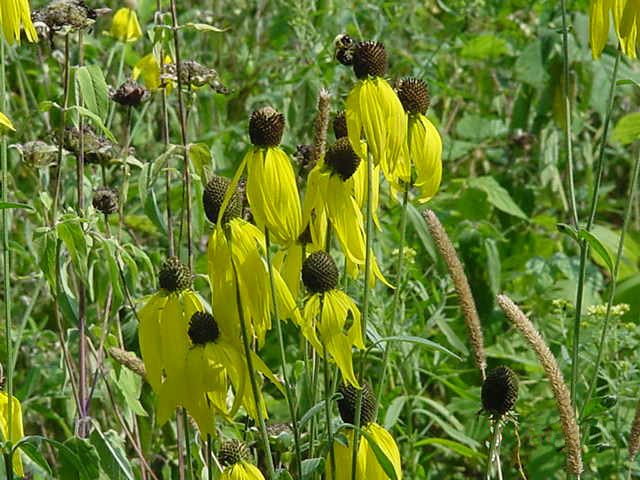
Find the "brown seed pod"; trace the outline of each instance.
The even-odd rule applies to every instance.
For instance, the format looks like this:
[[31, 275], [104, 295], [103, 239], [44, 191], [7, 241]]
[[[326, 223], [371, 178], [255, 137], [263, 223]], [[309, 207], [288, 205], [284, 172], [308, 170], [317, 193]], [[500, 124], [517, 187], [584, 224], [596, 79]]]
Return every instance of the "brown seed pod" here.
[[499, 366], [488, 373], [487, 377], [483, 383], [481, 392], [483, 407], [485, 411], [489, 413], [496, 419], [514, 408], [518, 395], [518, 378], [514, 371], [505, 366]]
[[171, 293], [178, 293], [190, 287], [192, 282], [192, 276], [190, 268], [186, 265], [182, 264], [177, 257], [173, 256], [168, 258], [164, 263], [159, 273], [159, 281], [160, 287]]
[[418, 113], [425, 114], [430, 105], [430, 100], [429, 91], [426, 82], [420, 79], [412, 78], [404, 78], [397, 83], [396, 87], [396, 91], [405, 111], [410, 114], [416, 114]]
[[284, 131], [285, 119], [283, 114], [279, 113], [271, 107], [267, 106], [253, 112], [250, 118], [249, 127], [249, 133], [252, 144], [257, 146], [266, 147], [279, 145]]

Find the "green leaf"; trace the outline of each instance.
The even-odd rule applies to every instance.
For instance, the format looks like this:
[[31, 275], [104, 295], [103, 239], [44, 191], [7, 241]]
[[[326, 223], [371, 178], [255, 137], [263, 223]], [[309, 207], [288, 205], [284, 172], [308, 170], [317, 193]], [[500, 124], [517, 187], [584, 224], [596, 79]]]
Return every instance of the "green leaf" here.
[[380, 465], [390, 480], [398, 480], [395, 470], [391, 461], [380, 447], [375, 440], [372, 435], [362, 428], [360, 431], [363, 436], [368, 440], [369, 446], [373, 451]]
[[613, 262], [609, 253], [605, 246], [600, 241], [592, 232], [587, 231], [581, 228], [578, 233], [581, 238], [587, 241], [591, 248], [598, 254], [608, 267], [610, 274], [613, 274], [613, 268], [614, 270]]
[[309, 458], [311, 459], [306, 459], [302, 461], [302, 479], [312, 478], [316, 472], [321, 472], [324, 465], [324, 458]]
[[89, 67], [84, 66], [77, 68], [75, 77], [77, 86], [82, 96], [84, 103], [89, 110], [101, 119], [105, 119], [108, 111], [108, 88], [101, 70], [96, 64]]
[[441, 351], [450, 355], [459, 360], [463, 360], [458, 355], [452, 352], [445, 347], [435, 342], [425, 339], [421, 337], [413, 336], [391, 336], [380, 338], [373, 343], [369, 348], [370, 349], [380, 343], [389, 342], [393, 342], [397, 341], [401, 342], [412, 343], [420, 345]]
[[196, 172], [203, 182], [206, 177], [204, 172], [213, 168], [212, 157], [209, 149], [207, 145], [203, 143], [188, 144], [188, 156]]
[[228, 28], [222, 28], [216, 27], [212, 25], [201, 23], [194, 23], [190, 22], [182, 25], [181, 27], [188, 27], [193, 28], [199, 31], [212, 32], [224, 32], [230, 29]]
[[559, 223], [555, 225], [557, 226], [556, 227], [559, 232], [569, 236], [577, 243], [579, 243], [578, 232], [571, 226], [567, 224], [563, 223]]
[[427, 445], [433, 445], [447, 451], [452, 451], [467, 458], [485, 459], [487, 456], [472, 449], [458, 442], [441, 438], [428, 438], [416, 442], [414, 446], [419, 447]]
[[103, 434], [98, 427], [94, 424], [94, 429], [90, 437], [91, 442], [96, 449], [100, 458], [100, 464], [103, 470], [111, 480], [136, 480], [132, 472], [131, 467], [123, 448], [122, 445], [116, 445], [120, 442], [115, 432], [109, 431]]
[[82, 115], [87, 117], [94, 121], [96, 125], [112, 142], [117, 143], [117, 141], [109, 129], [105, 126], [100, 117], [91, 111], [86, 108], [79, 106], [72, 106], [68, 109], [78, 111]]
[[501, 291], [501, 266], [499, 250], [498, 250], [495, 239], [490, 238], [485, 240], [484, 245], [487, 256], [488, 278], [492, 293], [497, 296]]
[[468, 179], [468, 187], [480, 189], [487, 193], [488, 201], [496, 208], [504, 212], [522, 219], [527, 219], [526, 215], [514, 201], [506, 189], [504, 189], [492, 176], [482, 176], [480, 177]]
[[632, 143], [640, 138], [640, 112], [635, 112], [624, 116], [619, 120], [614, 129], [612, 137], [613, 140], [618, 141], [624, 145]]
[[293, 478], [289, 472], [284, 469], [280, 469], [276, 471], [276, 480], [293, 480]]
[[56, 290], [56, 285], [57, 283], [55, 265], [56, 267], [56, 247], [57, 237], [55, 232], [51, 231], [45, 234], [42, 239], [42, 246], [39, 251], [39, 266], [48, 282], [52, 292]]
[[78, 221], [74, 220], [69, 220], [59, 223], [56, 227], [56, 229], [58, 236], [63, 242], [69, 251], [72, 261], [83, 277], [87, 277], [87, 247], [84, 233]]
[[59, 478], [66, 480], [93, 480], [99, 477], [100, 467], [100, 458], [95, 448], [88, 440], [75, 437], [66, 440], [62, 445], [67, 448], [59, 448], [59, 459], [60, 465], [59, 474]]
[[[323, 410], [325, 403], [324, 399], [309, 409], [303, 416], [298, 423], [300, 427], [304, 426], [311, 418], [319, 413]], [[330, 399], [330, 403], [338, 399], [342, 398], [342, 394], [338, 393], [334, 393], [334, 394]]]
[[399, 396], [394, 399], [387, 409], [384, 420], [384, 429], [390, 430], [396, 423], [403, 409], [406, 402], [407, 398], [406, 396]]
[[[147, 416], [147, 412], [143, 408], [138, 399], [140, 395], [143, 383], [142, 378], [137, 375], [127, 368], [121, 368], [119, 377], [117, 381], [113, 378], [114, 382], [118, 387], [125, 399], [125, 403], [136, 415], [143, 416]], [[115, 372], [112, 372], [112, 376], [115, 377]]]
[[10, 202], [0, 202], [0, 209], [20, 209], [35, 210], [30, 205], [18, 203]]
[[29, 442], [19, 443], [19, 448], [35, 463], [39, 466], [49, 475], [53, 474], [52, 470], [50, 466], [45, 458], [35, 445]]
[[476, 36], [469, 41], [467, 43], [461, 50], [461, 56], [473, 59], [482, 59], [500, 56], [509, 53], [508, 45], [506, 41], [492, 34], [485, 34]]

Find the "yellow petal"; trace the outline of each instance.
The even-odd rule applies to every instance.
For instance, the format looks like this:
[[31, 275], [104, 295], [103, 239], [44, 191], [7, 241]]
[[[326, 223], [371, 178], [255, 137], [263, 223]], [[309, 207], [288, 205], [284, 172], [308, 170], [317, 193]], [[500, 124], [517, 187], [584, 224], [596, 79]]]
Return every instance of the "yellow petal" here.
[[423, 114], [419, 114], [414, 118], [410, 118], [410, 131], [408, 137], [411, 143], [409, 146], [410, 155], [415, 164], [417, 176], [416, 185], [420, 190], [420, 194], [418, 200], [423, 203], [431, 199], [437, 192], [440, 185], [442, 174], [442, 142], [439, 133], [433, 124]]
[[[353, 441], [354, 434], [353, 430], [349, 430], [344, 433], [347, 440], [347, 447], [334, 440], [333, 446], [333, 450], [335, 458], [336, 471], [335, 480], [352, 480], [352, 463]], [[356, 469], [356, 480], [370, 480], [365, 476], [366, 464], [366, 455], [367, 451], [366, 439], [360, 436], [360, 440], [357, 458]], [[325, 463], [325, 472], [327, 480], [334, 480], [331, 465], [331, 457], [327, 456]]]
[[[383, 428], [379, 425], [375, 423], [370, 423], [365, 429], [375, 441], [380, 448], [391, 462], [393, 466], [398, 480], [402, 480], [402, 473], [400, 455], [399, 450], [395, 441], [391, 435]], [[364, 478], [374, 480], [385, 480], [389, 478], [381, 467], [375, 454], [365, 438], [361, 442], [367, 442], [366, 461], [366, 470]]]
[[160, 313], [167, 301], [167, 297], [159, 293], [153, 295], [138, 314], [140, 322], [138, 328], [139, 341], [142, 358], [144, 362], [147, 376], [147, 379], [155, 392], [159, 392], [162, 376], [162, 371], [164, 366], [162, 357]]
[[[0, 113], [0, 127], [5, 127], [6, 128], [15, 131], [15, 129], [12, 123], [8, 117], [1, 112]], [[1, 128], [0, 129], [1, 132]]]
[[[9, 439], [14, 445], [24, 437], [21, 405], [18, 399], [12, 395], [11, 404], [11, 432]], [[8, 417], [9, 397], [6, 392], [0, 392], [0, 428], [2, 435], [2, 440], [6, 440], [9, 436], [9, 421]], [[14, 472], [20, 477], [24, 476], [23, 464], [20, 453], [20, 449], [17, 449], [13, 455], [12, 460]]]
[[2, 28], [2, 33], [10, 46], [15, 42], [20, 43], [20, 29], [23, 25], [28, 41], [34, 42], [38, 39], [36, 31], [32, 23], [30, 8], [28, 0], [4, 0], [0, 2], [0, 25]]
[[124, 42], [131, 42], [139, 39], [142, 35], [141, 28], [135, 11], [128, 8], [120, 8], [114, 15], [111, 27], [111, 35], [117, 39]]
[[[139, 60], [134, 67], [132, 74], [133, 79], [138, 79], [141, 75], [144, 84], [149, 90], [160, 88], [162, 87], [162, 82], [160, 78], [161, 66], [160, 68], [159, 58], [154, 53], [150, 53]], [[166, 55], [163, 63], [166, 64], [173, 62], [170, 56]], [[172, 87], [171, 82], [168, 82], [166, 88], [168, 94], [170, 93]]]
[[607, 43], [609, 30], [609, 19], [611, 4], [611, 0], [591, 0], [590, 11], [590, 40], [593, 59], [598, 58]]

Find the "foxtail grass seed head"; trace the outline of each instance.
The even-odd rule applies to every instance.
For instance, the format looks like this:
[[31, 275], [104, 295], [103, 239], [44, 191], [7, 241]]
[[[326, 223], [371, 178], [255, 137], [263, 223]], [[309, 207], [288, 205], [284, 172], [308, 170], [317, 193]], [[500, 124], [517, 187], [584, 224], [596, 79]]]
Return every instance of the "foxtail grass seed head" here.
[[336, 139], [338, 139], [349, 136], [348, 135], [345, 110], [338, 112], [336, 116], [333, 121], [333, 129]]
[[190, 268], [186, 265], [181, 263], [177, 257], [173, 256], [168, 258], [164, 263], [159, 274], [159, 281], [160, 287], [171, 293], [178, 293], [186, 289], [190, 288], [192, 281], [192, 276]]
[[146, 372], [143, 360], [138, 357], [135, 353], [120, 348], [114, 347], [110, 347], [109, 350], [110, 355], [120, 364], [125, 366], [133, 372], [144, 378], [146, 377]]
[[198, 311], [193, 314], [189, 322], [188, 334], [193, 345], [202, 346], [216, 341], [220, 334], [217, 322], [214, 317], [210, 313]]
[[369, 76], [376, 77], [381, 77], [385, 75], [387, 70], [387, 60], [388, 56], [383, 44], [379, 42], [367, 41], [365, 42], [360, 42], [356, 45], [353, 56], [353, 68], [356, 75], [359, 79], [363, 79]]
[[344, 181], [348, 180], [356, 171], [360, 163], [361, 159], [354, 151], [347, 137], [342, 137], [329, 147], [326, 153], [325, 160], [326, 165], [335, 173], [337, 173], [342, 179]]
[[[342, 420], [346, 423], [354, 424], [357, 400], [359, 389], [348, 383], [344, 383], [338, 388], [338, 392], [342, 394], [342, 398], [338, 400], [338, 407]], [[363, 382], [362, 390], [361, 411], [360, 418], [362, 427], [367, 425], [375, 420], [376, 402], [375, 395], [371, 386], [368, 382]]]
[[249, 451], [245, 443], [240, 441], [235, 440], [233, 441], [224, 442], [221, 446], [218, 455], [218, 460], [223, 467], [232, 466], [244, 460], [248, 459], [249, 455]]
[[640, 449], [640, 400], [636, 408], [629, 438], [628, 446], [628, 450], [630, 458], [632, 462]]
[[427, 85], [423, 80], [409, 77], [399, 81], [396, 86], [396, 91], [405, 111], [409, 114], [425, 114], [430, 105], [430, 100], [429, 91]]
[[92, 200], [92, 204], [97, 210], [106, 215], [108, 215], [116, 212], [118, 208], [118, 199], [117, 195], [113, 190], [106, 188], [101, 188], [94, 192]]
[[249, 127], [249, 133], [252, 144], [261, 147], [273, 147], [279, 145], [281, 141], [284, 129], [285, 121], [284, 115], [278, 112], [269, 105], [253, 112], [250, 118]]
[[[216, 224], [225, 195], [230, 184], [230, 180], [222, 176], [214, 175], [212, 179], [206, 185], [204, 190], [202, 199], [206, 216], [212, 223]], [[242, 216], [242, 195], [236, 190], [229, 201], [222, 219], [222, 223], [225, 224], [233, 218]]]
[[336, 37], [334, 41], [335, 49], [335, 57], [338, 62], [346, 66], [351, 66], [353, 62], [353, 57], [355, 49], [356, 43], [353, 38], [346, 34], [341, 34]]
[[139, 84], [134, 80], [129, 79], [122, 84], [111, 96], [111, 99], [117, 103], [126, 106], [138, 106], [149, 97], [149, 92], [145, 87]]
[[514, 302], [505, 295], [498, 295], [497, 302], [510, 321], [519, 329], [536, 354], [550, 382], [562, 424], [562, 428], [565, 439], [567, 458], [567, 471], [577, 475], [583, 472], [580, 444], [580, 434], [571, 400], [569, 391], [556, 360], [540, 334], [533, 324]]
[[495, 418], [499, 418], [514, 408], [518, 395], [518, 378], [514, 371], [505, 366], [499, 366], [488, 373], [487, 377], [483, 382], [481, 395], [484, 410], [490, 414]]
[[325, 153], [325, 151], [327, 140], [327, 133], [329, 121], [330, 109], [330, 92], [323, 87], [319, 92], [318, 96], [317, 113], [314, 125], [314, 135], [312, 153], [312, 162], [314, 166]]
[[304, 262], [302, 268], [302, 279], [306, 288], [313, 293], [322, 293], [336, 288], [339, 278], [339, 272], [333, 259], [326, 251], [318, 251], [311, 254]]

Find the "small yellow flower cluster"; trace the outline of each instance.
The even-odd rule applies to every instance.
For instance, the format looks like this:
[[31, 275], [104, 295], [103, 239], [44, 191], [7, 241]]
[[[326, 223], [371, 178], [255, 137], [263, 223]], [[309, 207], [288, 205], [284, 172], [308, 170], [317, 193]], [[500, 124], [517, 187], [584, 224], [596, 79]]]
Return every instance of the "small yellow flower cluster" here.
[[[588, 315], [598, 317], [605, 317], [607, 310], [607, 304], [600, 304], [598, 305], [592, 305], [588, 307], [587, 312]], [[614, 317], [620, 317], [624, 315], [629, 312], [630, 308], [629, 304], [623, 303], [621, 304], [612, 305], [610, 315]]]

